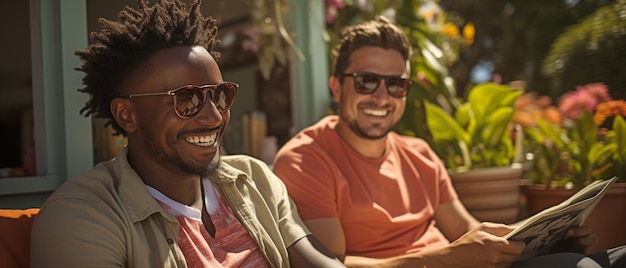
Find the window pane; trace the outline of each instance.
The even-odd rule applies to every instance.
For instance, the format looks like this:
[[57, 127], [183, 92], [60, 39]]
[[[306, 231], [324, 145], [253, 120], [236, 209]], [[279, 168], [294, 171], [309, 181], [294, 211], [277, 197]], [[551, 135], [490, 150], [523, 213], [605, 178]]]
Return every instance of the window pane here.
[[2, 151], [0, 155], [0, 177], [14, 177], [35, 175], [34, 154], [32, 96], [30, 41], [29, 1], [0, 1], [0, 36], [6, 37], [0, 44], [0, 147]]

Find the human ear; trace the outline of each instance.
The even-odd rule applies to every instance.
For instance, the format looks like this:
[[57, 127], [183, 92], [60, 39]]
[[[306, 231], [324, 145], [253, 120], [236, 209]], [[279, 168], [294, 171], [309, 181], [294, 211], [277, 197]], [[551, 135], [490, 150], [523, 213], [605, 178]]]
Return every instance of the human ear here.
[[341, 94], [341, 88], [342, 88], [340, 79], [338, 77], [334, 76], [330, 76], [329, 80], [329, 84], [331, 91], [332, 94], [336, 102], [338, 103], [340, 102]]
[[132, 133], [136, 131], [137, 127], [133, 105], [129, 99], [115, 98], [111, 101], [110, 108], [111, 112], [117, 123], [121, 127], [128, 133]]

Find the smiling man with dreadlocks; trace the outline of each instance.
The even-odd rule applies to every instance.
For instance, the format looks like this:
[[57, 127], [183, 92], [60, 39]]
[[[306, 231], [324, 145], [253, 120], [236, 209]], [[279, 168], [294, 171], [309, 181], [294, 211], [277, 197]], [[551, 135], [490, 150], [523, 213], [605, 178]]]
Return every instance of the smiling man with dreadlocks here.
[[194, 1], [189, 8], [178, 0], [162, 0], [152, 6], [146, 0], [140, 0], [138, 9], [124, 7], [115, 21], [100, 19], [101, 31], [90, 34], [92, 44], [85, 50], [75, 52], [84, 64], [76, 69], [85, 73], [82, 91], [91, 97], [80, 112], [86, 116], [104, 118], [116, 132], [128, 138], [128, 145], [112, 160], [100, 163], [90, 171], [68, 181], [56, 190], [43, 205], [32, 228], [31, 267], [340, 267], [344, 266], [312, 236], [301, 220], [282, 183], [262, 161], [246, 156], [223, 156], [222, 141], [239, 84], [223, 80], [214, 49], [218, 43], [216, 21], [202, 16], [199, 0]]

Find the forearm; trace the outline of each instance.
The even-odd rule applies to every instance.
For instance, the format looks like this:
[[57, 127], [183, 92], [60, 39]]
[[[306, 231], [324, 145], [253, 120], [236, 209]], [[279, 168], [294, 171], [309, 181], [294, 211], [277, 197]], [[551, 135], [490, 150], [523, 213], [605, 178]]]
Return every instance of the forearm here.
[[505, 225], [489, 223], [483, 223], [477, 228], [469, 232], [457, 240], [445, 246], [426, 249], [418, 252], [393, 257], [376, 259], [354, 256], [346, 256], [344, 263], [349, 267], [415, 267], [422, 268], [426, 267], [430, 268], [449, 267], [508, 267], [513, 262], [517, 260], [521, 252], [525, 247], [523, 242], [512, 242], [500, 237], [505, 233], [510, 232], [511, 228]]
[[289, 255], [289, 259], [292, 267], [322, 267], [326, 268], [335, 267], [345, 267], [329, 250], [325, 248], [321, 242], [311, 235], [308, 235], [287, 248]]
[[431, 268], [438, 268], [453, 267], [453, 263], [446, 263], [445, 260], [451, 258], [445, 257], [451, 252], [445, 248], [440, 248], [438, 249], [433, 249], [397, 256], [386, 258], [371, 258], [359, 256], [346, 256], [344, 262], [347, 267], [356, 268], [401, 268], [405, 267], [418, 268], [426, 267]]
[[450, 202], [440, 204], [435, 214], [435, 219], [438, 227], [448, 239], [450, 241], [455, 241], [469, 231], [478, 227], [481, 223], [470, 214], [464, 207], [460, 201], [457, 199]]

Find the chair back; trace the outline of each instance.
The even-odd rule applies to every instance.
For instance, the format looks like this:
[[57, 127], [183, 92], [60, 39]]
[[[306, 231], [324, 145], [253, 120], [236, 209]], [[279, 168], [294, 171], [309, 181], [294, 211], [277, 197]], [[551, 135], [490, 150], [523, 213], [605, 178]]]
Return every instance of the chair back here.
[[29, 268], [30, 234], [32, 224], [40, 208], [31, 208], [29, 209], [0, 209], [0, 267], [9, 268]]

